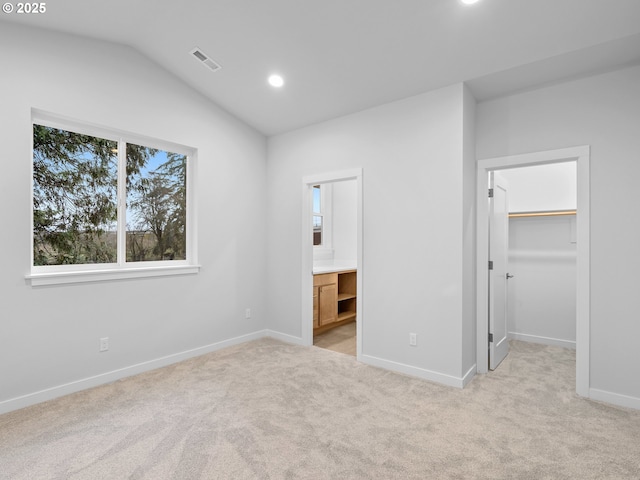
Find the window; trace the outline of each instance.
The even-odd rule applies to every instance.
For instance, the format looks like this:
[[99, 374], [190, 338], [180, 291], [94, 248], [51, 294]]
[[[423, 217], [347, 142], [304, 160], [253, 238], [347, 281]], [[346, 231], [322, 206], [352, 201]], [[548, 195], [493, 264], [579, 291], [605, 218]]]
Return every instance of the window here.
[[333, 253], [332, 244], [332, 184], [321, 184], [312, 186], [312, 215], [313, 235], [314, 257], [317, 259], [323, 259], [332, 258]]
[[127, 198], [126, 221], [126, 262], [186, 260], [186, 172], [187, 156], [171, 152], [129, 143], [126, 147], [127, 151], [127, 177], [126, 190]]
[[313, 245], [318, 246], [322, 245], [323, 222], [322, 203], [322, 193], [320, 184], [313, 186]]
[[195, 272], [194, 226], [191, 211], [191, 171], [195, 150], [161, 141], [57, 119], [45, 114], [33, 115], [33, 257], [30, 277], [33, 283], [63, 283], [111, 278]]

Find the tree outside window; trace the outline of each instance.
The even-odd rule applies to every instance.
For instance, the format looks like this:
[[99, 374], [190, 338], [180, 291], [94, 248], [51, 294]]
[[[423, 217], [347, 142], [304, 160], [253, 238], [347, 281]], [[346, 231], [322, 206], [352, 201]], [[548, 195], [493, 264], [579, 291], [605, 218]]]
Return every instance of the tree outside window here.
[[[33, 266], [124, 263], [132, 262], [183, 260], [187, 259], [187, 155], [131, 143], [88, 135], [34, 123], [33, 128]], [[126, 202], [125, 209], [118, 209], [119, 188]], [[119, 185], [119, 173], [124, 169], [125, 186]], [[124, 238], [124, 246], [120, 254], [119, 241]]]

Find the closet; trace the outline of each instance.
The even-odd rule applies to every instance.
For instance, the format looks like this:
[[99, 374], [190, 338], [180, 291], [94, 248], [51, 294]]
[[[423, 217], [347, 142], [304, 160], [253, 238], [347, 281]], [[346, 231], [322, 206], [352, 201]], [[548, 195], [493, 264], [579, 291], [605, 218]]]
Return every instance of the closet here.
[[575, 348], [576, 334], [576, 288], [577, 260], [576, 225], [577, 219], [576, 162], [561, 163], [501, 170], [501, 175], [506, 179], [508, 187], [509, 221], [508, 273], [513, 276], [508, 280], [507, 303], [508, 337], [512, 339], [571, 348]]

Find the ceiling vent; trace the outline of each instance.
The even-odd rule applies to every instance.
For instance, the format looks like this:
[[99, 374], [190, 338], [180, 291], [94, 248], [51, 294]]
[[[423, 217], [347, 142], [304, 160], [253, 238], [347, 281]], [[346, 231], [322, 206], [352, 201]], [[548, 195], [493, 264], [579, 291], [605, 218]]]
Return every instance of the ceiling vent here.
[[217, 63], [209, 57], [197, 47], [190, 51], [190, 52], [199, 62], [213, 71], [219, 71], [222, 67]]

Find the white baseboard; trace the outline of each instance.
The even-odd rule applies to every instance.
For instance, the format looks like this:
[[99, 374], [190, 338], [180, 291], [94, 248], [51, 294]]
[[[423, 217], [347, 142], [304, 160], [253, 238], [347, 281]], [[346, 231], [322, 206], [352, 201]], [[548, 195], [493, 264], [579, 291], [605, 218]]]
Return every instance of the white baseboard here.
[[[362, 355], [359, 360], [363, 363], [393, 371], [413, 376], [442, 384], [459, 388], [464, 388], [476, 374], [477, 368], [475, 364], [469, 369], [465, 375], [461, 378], [435, 372], [404, 364], [366, 355]], [[289, 343], [297, 345], [304, 346], [302, 338], [293, 336], [272, 330], [266, 330], [266, 335], [273, 338]]]
[[284, 342], [302, 346], [304, 345], [302, 338], [293, 336], [279, 332], [271, 330], [265, 330], [265, 336], [267, 336]]
[[640, 398], [614, 393], [597, 389], [591, 388], [589, 390], [589, 395], [590, 399], [624, 407], [640, 410]]
[[471, 379], [475, 375], [476, 369], [475, 365], [470, 369], [464, 377], [457, 377], [416, 367], [367, 355], [362, 355], [361, 359], [362, 363], [401, 373], [448, 386], [459, 388], [463, 388]]
[[166, 366], [195, 357], [235, 345], [258, 339], [269, 335], [267, 329], [200, 347], [144, 362], [120, 369], [93, 376], [3, 401], [0, 402], [0, 414], [6, 413], [83, 390], [110, 383], [117, 380]]
[[474, 364], [467, 372], [462, 378], [462, 388], [464, 388], [472, 379], [476, 374], [477, 372], [477, 364]]
[[541, 336], [518, 333], [512, 332], [508, 332], [508, 338], [511, 339], [526, 342], [554, 346], [576, 350], [576, 342], [572, 341], [559, 339]]
[[[134, 375], [166, 366], [185, 360], [232, 346], [268, 336], [289, 343], [297, 345], [304, 345], [301, 338], [275, 331], [266, 329], [160, 358], [72, 382], [0, 402], [0, 414], [6, 413], [83, 390], [105, 384]], [[472, 366], [463, 377], [457, 377], [363, 354], [360, 359], [363, 363], [461, 389], [468, 384], [475, 375], [476, 371], [476, 365]], [[589, 397], [594, 400], [634, 409], [640, 410], [640, 398], [628, 396], [591, 388], [589, 392]], [[509, 333], [509, 337], [518, 340], [526, 341], [570, 348], [575, 348], [575, 342], [528, 335]]]

